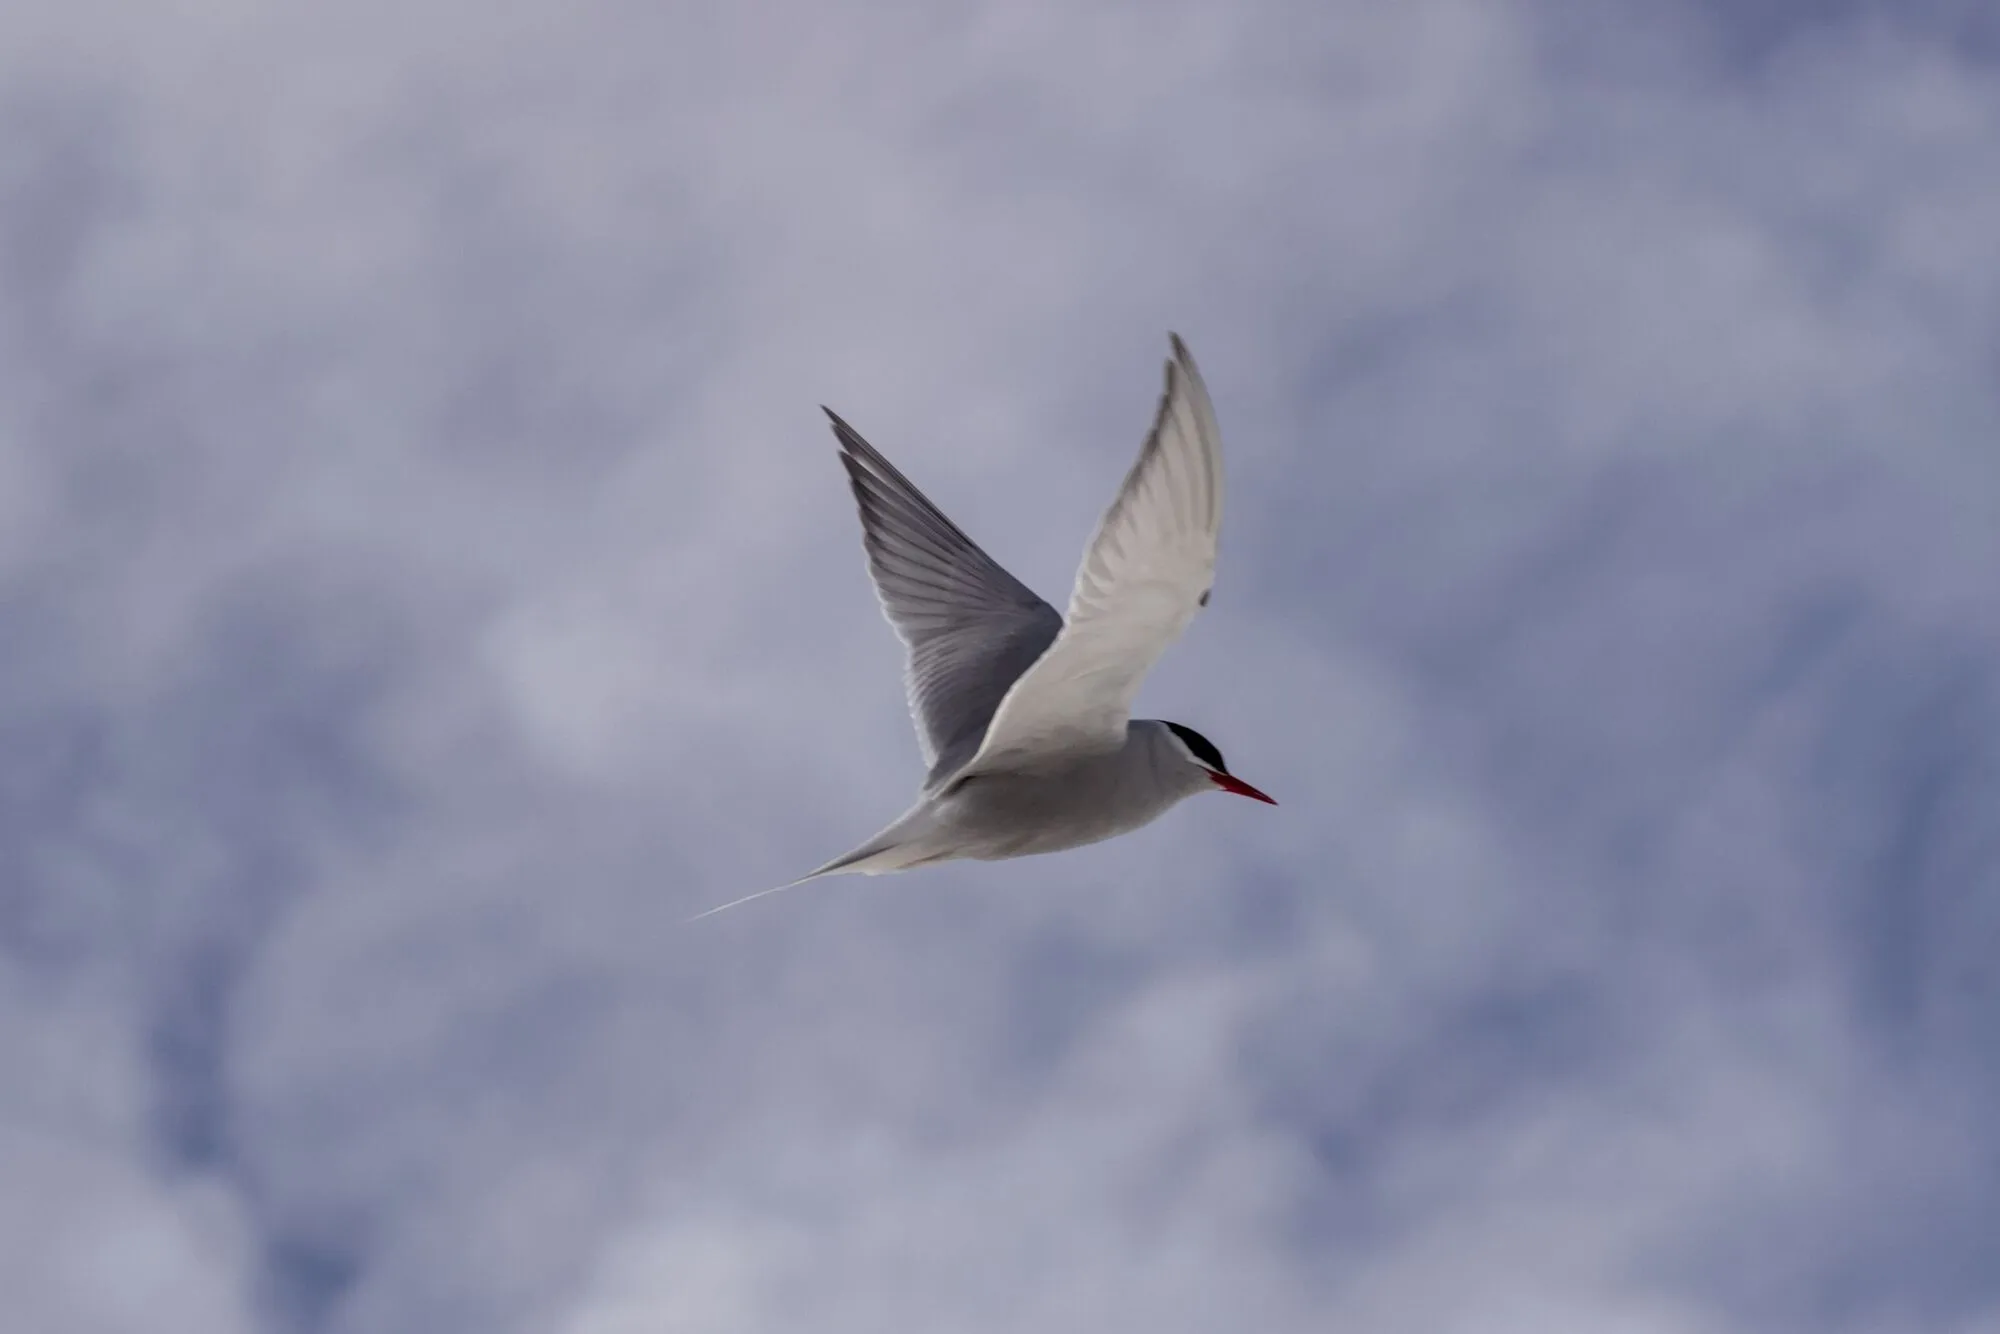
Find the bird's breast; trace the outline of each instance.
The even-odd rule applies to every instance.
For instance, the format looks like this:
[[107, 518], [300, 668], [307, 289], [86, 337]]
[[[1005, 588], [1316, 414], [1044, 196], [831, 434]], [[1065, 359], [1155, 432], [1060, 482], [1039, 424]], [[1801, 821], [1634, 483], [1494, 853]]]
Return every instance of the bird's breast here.
[[973, 858], [990, 860], [1058, 851], [1100, 841], [1139, 828], [1160, 815], [1183, 795], [1147, 781], [1150, 775], [1112, 757], [1093, 758], [1037, 773], [991, 773], [974, 776], [939, 799], [937, 815]]

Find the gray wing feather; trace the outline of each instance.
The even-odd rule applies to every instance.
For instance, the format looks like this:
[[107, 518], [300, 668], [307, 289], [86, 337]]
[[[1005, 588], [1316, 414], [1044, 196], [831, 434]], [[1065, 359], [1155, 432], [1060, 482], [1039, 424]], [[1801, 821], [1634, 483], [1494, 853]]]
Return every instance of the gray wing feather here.
[[996, 710], [968, 772], [1010, 768], [1053, 755], [1114, 751], [1125, 743], [1131, 703], [1146, 673], [1204, 605], [1214, 577], [1223, 492], [1220, 434], [1208, 393], [1185, 345], [1174, 336], [1161, 401], [1152, 430], [1084, 554], [1060, 637], [1018, 680]]
[[860, 512], [869, 567], [886, 616], [908, 648], [906, 683], [910, 707], [929, 772], [926, 786], [956, 771], [978, 751], [992, 716], [1016, 680], [1044, 653], [1063, 628], [1062, 616], [979, 548], [886, 459], [831, 410], [827, 409]]

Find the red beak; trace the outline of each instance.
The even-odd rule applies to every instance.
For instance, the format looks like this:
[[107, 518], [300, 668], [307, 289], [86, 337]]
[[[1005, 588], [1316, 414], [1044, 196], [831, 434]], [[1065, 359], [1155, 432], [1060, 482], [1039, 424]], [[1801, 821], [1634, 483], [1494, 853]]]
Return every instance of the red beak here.
[[1274, 805], [1278, 804], [1275, 800], [1258, 789], [1226, 773], [1210, 770], [1210, 774], [1216, 785], [1224, 791]]

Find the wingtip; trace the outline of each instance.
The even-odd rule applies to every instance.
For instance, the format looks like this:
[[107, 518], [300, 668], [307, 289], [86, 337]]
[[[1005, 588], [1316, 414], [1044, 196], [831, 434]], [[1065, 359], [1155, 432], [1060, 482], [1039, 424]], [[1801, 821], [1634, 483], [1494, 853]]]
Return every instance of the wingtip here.
[[1167, 391], [1171, 394], [1176, 376], [1184, 376], [1191, 381], [1200, 381], [1200, 373], [1183, 339], [1176, 333], [1169, 331], [1170, 356], [1166, 364]]
[[836, 412], [822, 403], [821, 410], [826, 416], [840, 446], [844, 457], [855, 452], [857, 447], [865, 449], [865, 442], [862, 442], [858, 432]]

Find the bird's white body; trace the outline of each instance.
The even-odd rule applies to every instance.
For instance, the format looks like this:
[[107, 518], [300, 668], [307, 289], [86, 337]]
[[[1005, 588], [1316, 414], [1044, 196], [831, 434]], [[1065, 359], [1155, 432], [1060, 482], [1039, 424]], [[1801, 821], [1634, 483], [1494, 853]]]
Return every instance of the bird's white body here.
[[1186, 797], [1216, 788], [1206, 771], [1188, 762], [1185, 751], [1164, 723], [1148, 719], [1129, 722], [1125, 745], [1116, 751], [1052, 758], [1043, 765], [971, 775], [937, 795], [925, 797], [875, 838], [812, 874], [883, 873], [951, 859], [998, 860], [1061, 851], [1108, 839], [1143, 827]]
[[1085, 553], [1065, 618], [993, 561], [875, 449], [829, 410], [861, 515], [869, 566], [883, 609], [909, 650], [907, 685], [921, 748], [930, 770], [917, 804], [870, 841], [795, 882], [841, 873], [880, 874], [953, 859], [997, 860], [1065, 850], [1136, 830], [1197, 791], [1225, 790], [1267, 802], [1272, 799], [1230, 775], [1214, 745], [1182, 724], [1130, 719], [1131, 700], [1154, 661], [1209, 601], [1222, 503], [1220, 435], [1206, 390], [1186, 348], [1175, 337], [1155, 424]]

